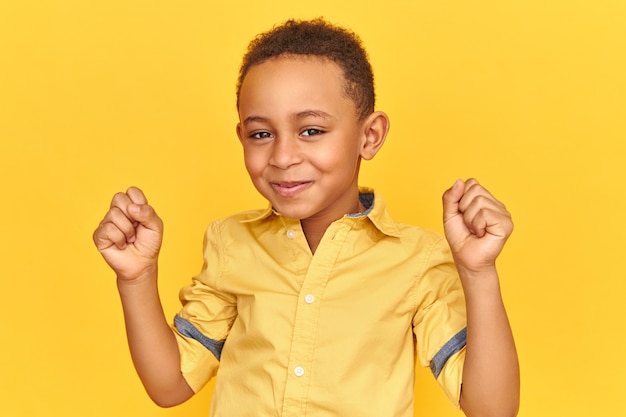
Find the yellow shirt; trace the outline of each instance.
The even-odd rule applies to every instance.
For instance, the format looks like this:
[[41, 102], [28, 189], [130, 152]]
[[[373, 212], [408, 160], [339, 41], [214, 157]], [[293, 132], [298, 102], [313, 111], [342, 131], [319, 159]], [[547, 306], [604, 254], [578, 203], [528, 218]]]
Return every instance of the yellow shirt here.
[[184, 377], [195, 392], [218, 373], [211, 409], [213, 417], [270, 416], [327, 416], [390, 417], [413, 416], [415, 354], [422, 366], [429, 366], [450, 400], [458, 407], [465, 347], [465, 305], [461, 286], [445, 238], [422, 229], [394, 222], [388, 214], [381, 196], [363, 188], [361, 198], [368, 210], [358, 215], [348, 215], [330, 224], [313, 257], [298, 221], [280, 216], [269, 209], [244, 213], [214, 222], [206, 231], [203, 269], [190, 286], [181, 289], [182, 310], [175, 318], [174, 327], [181, 354], [181, 366]]

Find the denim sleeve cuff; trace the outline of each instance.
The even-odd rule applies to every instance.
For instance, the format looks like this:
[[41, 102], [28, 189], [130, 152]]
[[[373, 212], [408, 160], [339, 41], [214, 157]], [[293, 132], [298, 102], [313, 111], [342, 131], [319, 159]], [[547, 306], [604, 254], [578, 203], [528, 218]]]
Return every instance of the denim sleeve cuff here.
[[224, 345], [224, 341], [216, 341], [204, 335], [191, 323], [179, 315], [175, 315], [174, 321], [176, 328], [181, 335], [195, 340], [198, 342], [212, 353], [219, 362], [222, 350]]
[[466, 344], [466, 328], [464, 328], [454, 336], [442, 347], [432, 359], [430, 365], [431, 371], [436, 378], [438, 378], [445, 365], [451, 357], [462, 349]]

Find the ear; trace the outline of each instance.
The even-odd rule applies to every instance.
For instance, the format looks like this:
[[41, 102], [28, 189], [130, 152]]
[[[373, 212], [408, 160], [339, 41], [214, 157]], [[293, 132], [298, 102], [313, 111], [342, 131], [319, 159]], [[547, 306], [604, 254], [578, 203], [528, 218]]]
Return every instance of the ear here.
[[375, 156], [382, 146], [385, 140], [390, 127], [390, 122], [388, 116], [383, 112], [377, 111], [368, 116], [363, 123], [363, 140], [360, 153], [362, 158], [366, 160], [370, 160]]
[[239, 139], [240, 143], [242, 143], [242, 136], [241, 123], [237, 123], [236, 128], [236, 132], [237, 136]]

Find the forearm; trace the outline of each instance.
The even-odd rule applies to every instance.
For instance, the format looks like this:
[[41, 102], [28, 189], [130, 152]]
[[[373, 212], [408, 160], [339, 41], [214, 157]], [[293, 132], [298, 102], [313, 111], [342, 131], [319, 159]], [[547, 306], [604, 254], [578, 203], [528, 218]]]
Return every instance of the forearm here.
[[482, 273], [478, 276], [471, 276], [471, 273], [460, 271], [467, 303], [467, 344], [461, 395], [461, 406], [467, 416], [496, 416], [501, 417], [516, 416], [519, 406], [519, 366], [513, 337], [501, 296], [497, 273], [495, 269]]
[[182, 376], [180, 368], [180, 356], [175, 337], [166, 319], [159, 299], [157, 283], [157, 273], [154, 271], [130, 282], [118, 279], [118, 288], [122, 303], [128, 341], [133, 362], [139, 376], [148, 394], [156, 404], [165, 407], [176, 405], [182, 403], [194, 394]]

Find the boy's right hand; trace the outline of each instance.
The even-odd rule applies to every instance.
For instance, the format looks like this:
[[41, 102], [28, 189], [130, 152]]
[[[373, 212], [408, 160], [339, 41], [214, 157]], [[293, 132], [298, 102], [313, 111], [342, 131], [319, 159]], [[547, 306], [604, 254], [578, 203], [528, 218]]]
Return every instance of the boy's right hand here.
[[154, 210], [147, 202], [146, 198], [140, 189], [131, 186], [126, 193], [118, 193], [113, 197], [110, 208], [93, 235], [95, 245], [111, 268], [116, 272], [119, 280], [130, 281], [151, 273], [156, 273], [158, 256], [162, 241], [163, 223]]

